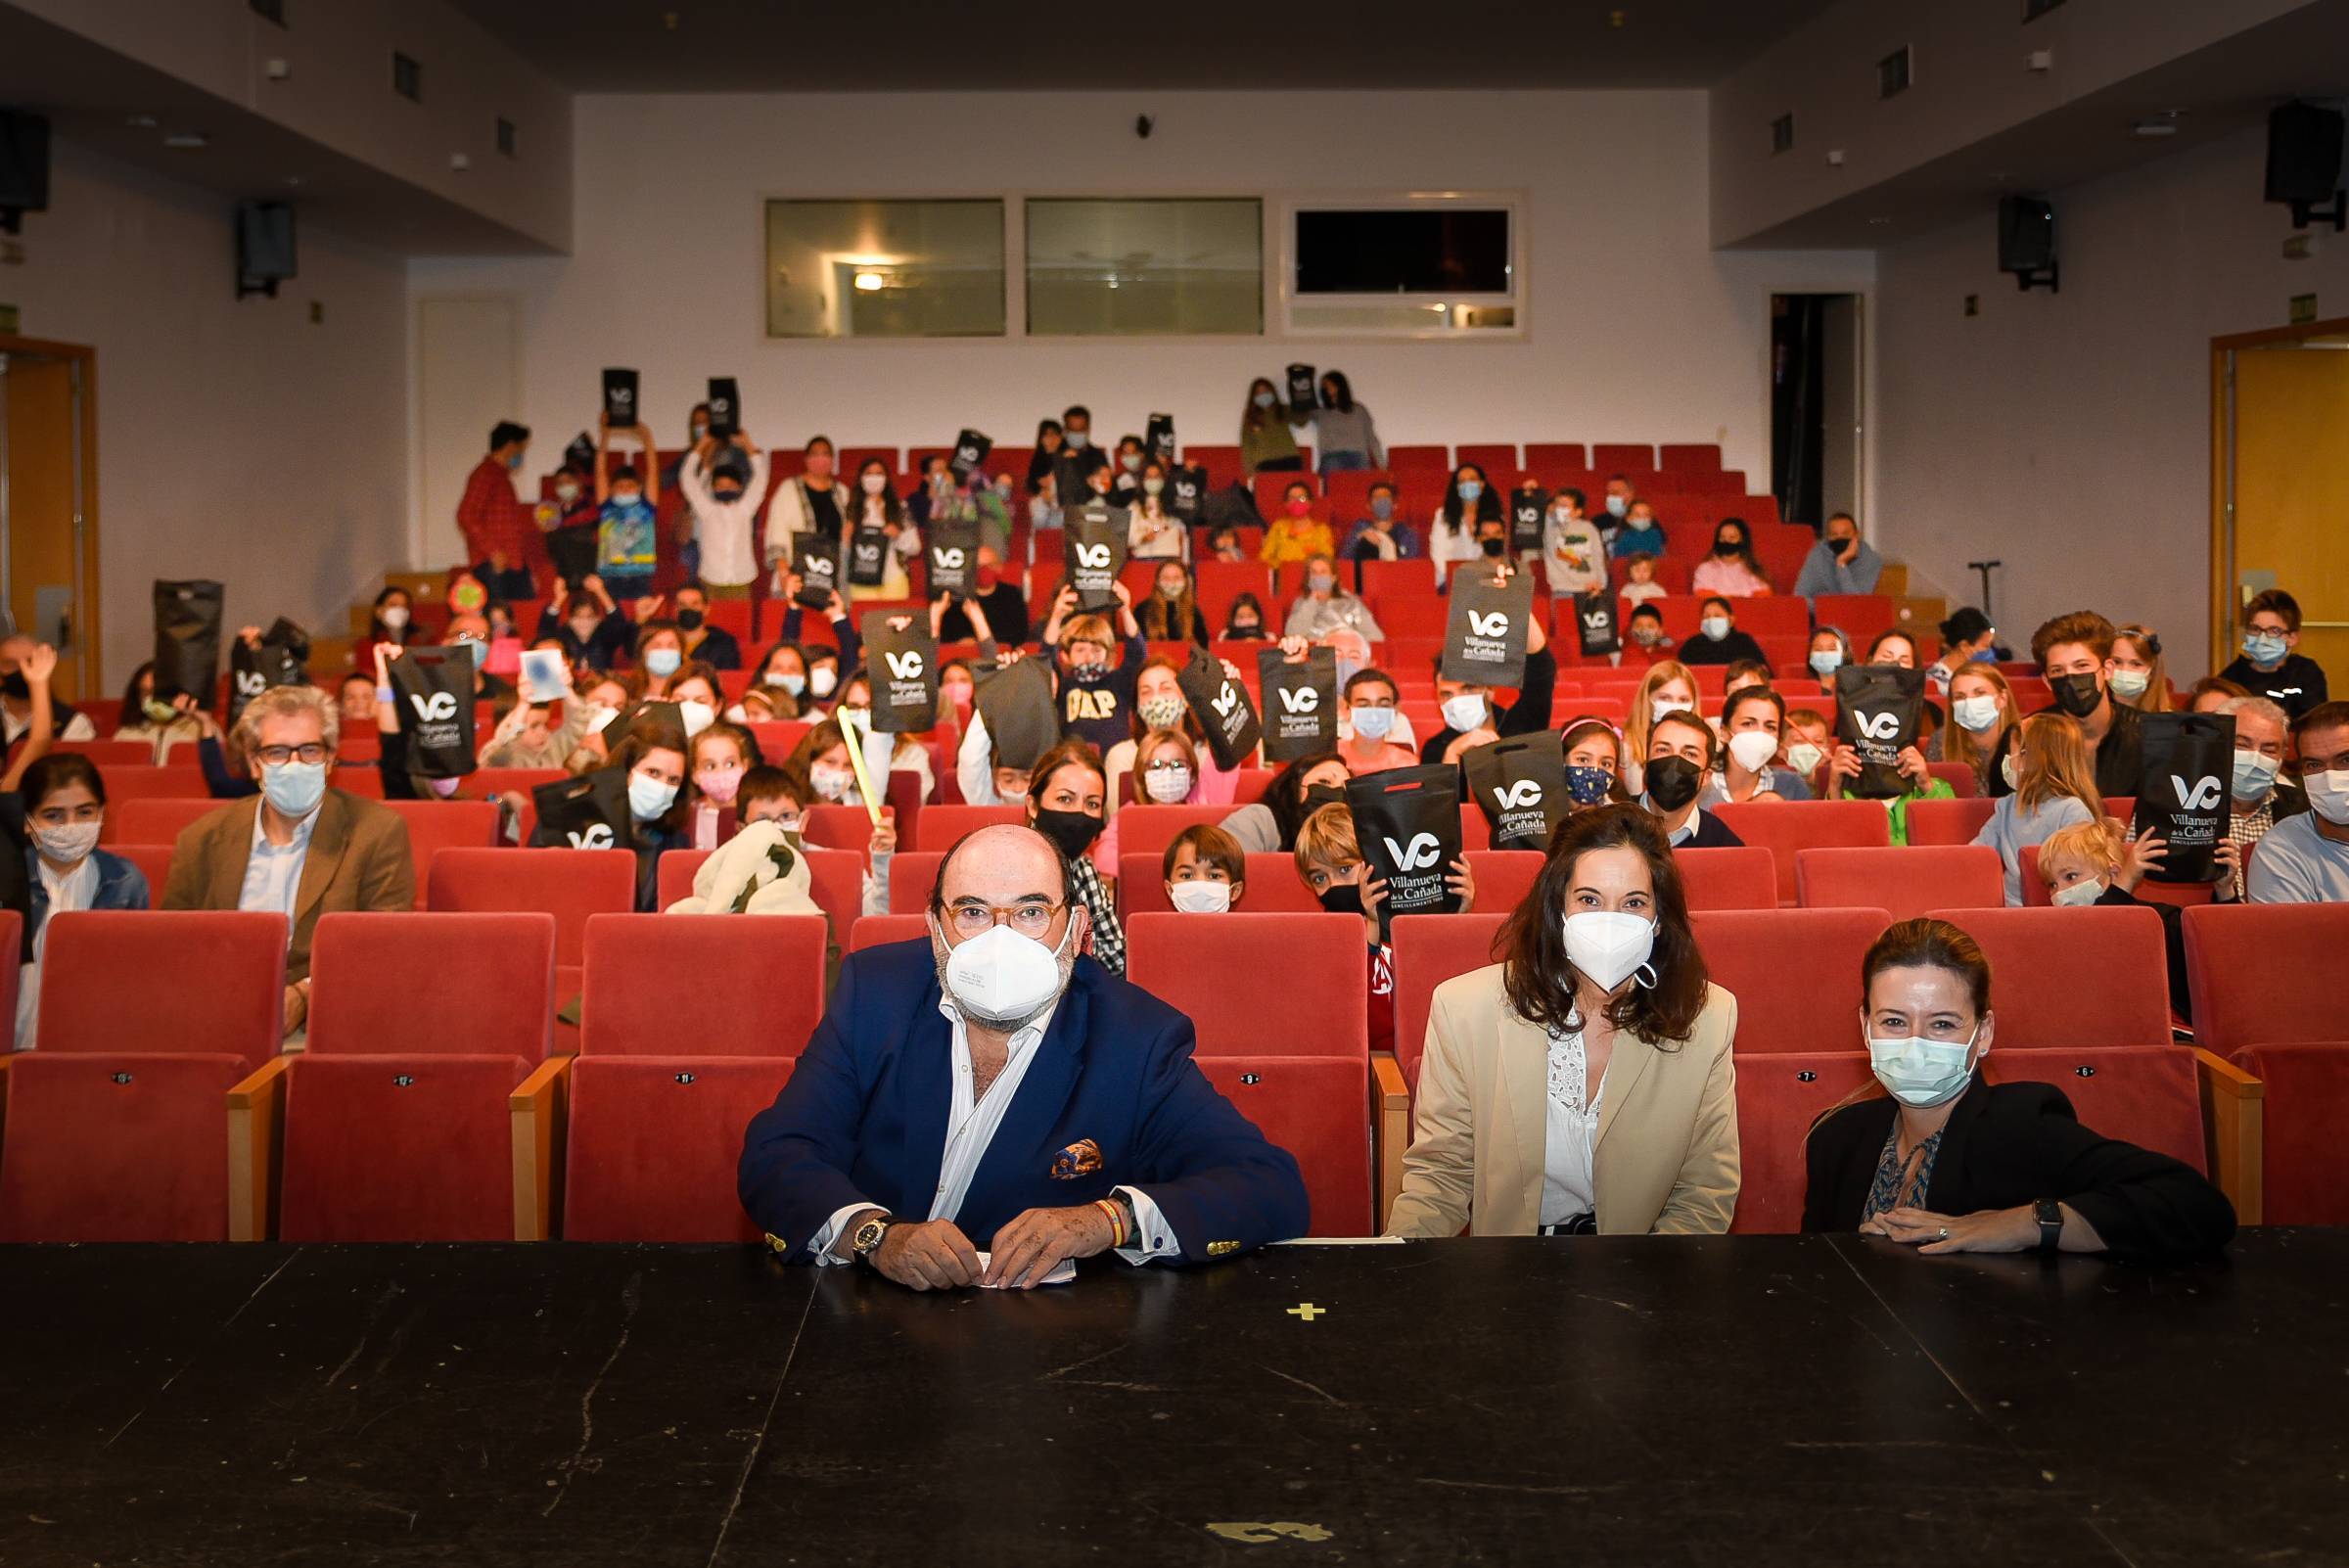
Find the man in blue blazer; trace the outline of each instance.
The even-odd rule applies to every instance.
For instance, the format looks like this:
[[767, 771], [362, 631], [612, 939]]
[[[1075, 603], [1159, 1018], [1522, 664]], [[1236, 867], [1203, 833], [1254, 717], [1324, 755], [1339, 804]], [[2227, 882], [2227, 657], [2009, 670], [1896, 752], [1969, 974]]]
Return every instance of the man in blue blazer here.
[[[969, 834], [943, 860], [930, 907], [933, 940], [887, 945], [849, 957], [824, 1016], [777, 1099], [749, 1126], [737, 1180], [743, 1205], [790, 1260], [867, 1265], [912, 1289], [1038, 1284], [1061, 1264], [1115, 1248], [1128, 1263], [1208, 1261], [1304, 1232], [1309, 1204], [1294, 1158], [1271, 1144], [1210, 1084], [1192, 1061], [1193, 1028], [1183, 1015], [1082, 956], [1088, 918], [1056, 847], [1032, 827], [1003, 825]], [[986, 1238], [992, 1255], [983, 1261], [972, 1238]]]

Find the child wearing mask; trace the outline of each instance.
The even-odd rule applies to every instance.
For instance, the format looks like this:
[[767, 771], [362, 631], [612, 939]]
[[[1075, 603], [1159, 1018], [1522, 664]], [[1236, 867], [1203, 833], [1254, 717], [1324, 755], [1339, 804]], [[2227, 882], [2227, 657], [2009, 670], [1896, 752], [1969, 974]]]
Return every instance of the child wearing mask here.
[[1128, 555], [1133, 559], [1182, 560], [1188, 553], [1189, 538], [1185, 525], [1167, 510], [1165, 503], [1167, 477], [1164, 465], [1153, 459], [1143, 463], [1134, 490], [1121, 502], [1128, 507]]
[[1624, 623], [1626, 634], [1621, 663], [1651, 667], [1658, 662], [1676, 661], [1678, 652], [1678, 643], [1666, 633], [1661, 611], [1651, 604], [1641, 604], [1635, 608]]
[[[1350, 810], [1341, 804], [1322, 807], [1307, 817], [1298, 832], [1293, 856], [1298, 874], [1327, 912], [1357, 914], [1362, 919], [1369, 955], [1366, 1002], [1371, 1051], [1391, 1050], [1395, 1039], [1393, 947], [1382, 938], [1380, 912], [1387, 892], [1385, 881], [1370, 873], [1360, 852]], [[1452, 860], [1446, 880], [1449, 888], [1459, 899], [1459, 913], [1473, 912], [1475, 889], [1465, 858]]]
[[1717, 527], [1711, 553], [1692, 571], [1691, 591], [1727, 597], [1750, 597], [1769, 596], [1773, 587], [1754, 557], [1749, 532], [1742, 518], [1725, 518]]
[[1138, 783], [1128, 784], [1144, 741], [1159, 731], [1180, 731], [1190, 750], [1188, 786], [1179, 799], [1196, 804], [1230, 804], [1237, 791], [1237, 770], [1219, 769], [1205, 744], [1205, 734], [1190, 712], [1179, 685], [1179, 666], [1171, 659], [1155, 656], [1145, 661], [1137, 673], [1129, 735], [1113, 746], [1103, 757], [1113, 815], [1119, 801], [1140, 798]]
[[[837, 720], [826, 719], [804, 736], [784, 767], [796, 782], [795, 796], [812, 806], [863, 806], [846, 734]], [[868, 915], [887, 914], [889, 867], [897, 845], [893, 808], [883, 805], [879, 820], [871, 828], [861, 893], [861, 912]]]
[[1302, 589], [1289, 610], [1283, 629], [1283, 636], [1319, 639], [1341, 630], [1356, 632], [1366, 642], [1383, 641], [1385, 635], [1365, 603], [1341, 585], [1335, 562], [1326, 554], [1316, 554], [1306, 560]]
[[2161, 639], [2153, 630], [2141, 624], [2127, 624], [2116, 628], [2107, 682], [2112, 698], [2142, 713], [2166, 713], [2174, 711], [2175, 703], [2166, 672], [2166, 663]]
[[1251, 592], [1242, 592], [1234, 597], [1227, 615], [1227, 622], [1222, 633], [1222, 640], [1247, 641], [1270, 640], [1264, 623], [1264, 613], [1260, 600]]
[[1114, 642], [1110, 619], [1095, 613], [1078, 613], [1079, 595], [1073, 586], [1062, 586], [1039, 640], [1058, 651], [1057, 693], [1063, 738], [1084, 740], [1099, 755], [1128, 737], [1138, 677], [1148, 653], [1132, 609], [1130, 594], [1123, 582], [1114, 583], [1120, 637]]
[[1428, 553], [1439, 592], [1446, 587], [1452, 565], [1473, 560], [1487, 553], [1479, 536], [1481, 526], [1490, 523], [1503, 527], [1505, 551], [1505, 519], [1499, 496], [1476, 464], [1463, 464], [1454, 470], [1442, 504], [1431, 519]]
[[614, 598], [601, 576], [592, 573], [583, 579], [580, 588], [543, 610], [536, 632], [537, 640], [553, 639], [575, 669], [608, 671], [631, 649], [637, 632], [626, 613]]
[[2012, 793], [1999, 799], [1991, 817], [1972, 842], [1998, 849], [2004, 866], [2004, 902], [2015, 907], [2023, 902], [2020, 855], [2022, 848], [2042, 844], [2059, 828], [2096, 821], [2104, 815], [2102, 801], [2096, 784], [2093, 762], [2077, 722], [2062, 713], [2043, 713], [2026, 718], [2015, 728], [2015, 738], [2001, 765]]
[[2326, 671], [2315, 662], [2295, 652], [2301, 638], [2302, 612], [2294, 596], [2279, 587], [2258, 593], [2245, 606], [2241, 655], [2219, 672], [2221, 677], [2280, 706], [2293, 721], [2329, 699]]
[[624, 600], [649, 595], [658, 564], [657, 525], [659, 497], [657, 477], [648, 483], [633, 466], [607, 470], [604, 453], [599, 454], [597, 479], [598, 516], [597, 572], [609, 593]]
[[[2166, 845], [2149, 829], [2132, 841], [2118, 819], [2107, 817], [2067, 826], [2052, 833], [2039, 846], [2038, 868], [2055, 907], [2150, 907], [2163, 920], [2170, 997], [2173, 1011], [2190, 1022], [2192, 1014], [2181, 908], [2167, 902], [2140, 900], [2135, 895], [2147, 870], [2166, 857]], [[2240, 874], [2240, 847], [2222, 839], [2214, 850], [2215, 862], [2225, 869], [2219, 883], [2222, 899]]]
[[1238, 530], [1235, 526], [1224, 524], [1212, 529], [1209, 535], [1210, 558], [1220, 562], [1234, 564], [1245, 563], [1250, 559]]
[[1625, 524], [1614, 535], [1610, 548], [1618, 555], [1645, 554], [1660, 557], [1667, 553], [1668, 543], [1665, 531], [1656, 517], [1653, 506], [1645, 500], [1633, 500], [1629, 505]]
[[1933, 737], [1925, 749], [1926, 760], [1964, 763], [1974, 772], [1978, 793], [1987, 793], [1987, 779], [2006, 731], [2017, 717], [2015, 699], [2007, 679], [1994, 665], [1974, 664], [1959, 669], [1952, 678], [1949, 693], [1950, 723]]
[[1543, 555], [1548, 587], [1553, 594], [1592, 593], [1606, 586], [1609, 578], [1609, 557], [1606, 543], [1596, 524], [1587, 516], [1584, 491], [1566, 486], [1551, 496], [1544, 522]]
[[749, 767], [761, 760], [757, 741], [747, 730], [723, 721], [711, 723], [692, 735], [689, 745], [691, 799], [688, 820], [695, 849], [714, 850], [731, 834], [738, 815], [738, 795], [741, 782]]
[[1193, 641], [1203, 647], [1209, 644], [1209, 629], [1203, 612], [1199, 609], [1191, 573], [1177, 561], [1168, 561], [1156, 570], [1153, 593], [1140, 609], [1139, 621], [1146, 638], [1151, 641]]
[[585, 701], [568, 694], [560, 704], [562, 717], [556, 720], [554, 704], [523, 702], [516, 694], [508, 694], [496, 700], [497, 724], [477, 755], [481, 767], [491, 768], [560, 769], [576, 749], [588, 726], [591, 709]]
[[876, 457], [861, 465], [857, 480], [857, 494], [852, 498], [844, 537], [844, 556], [858, 532], [878, 531], [887, 542], [883, 554], [883, 577], [878, 584], [848, 583], [850, 600], [903, 599], [911, 595], [905, 563], [920, 550], [920, 533], [905, 515], [902, 501], [892, 489], [890, 466]]
[[23, 769], [14, 805], [23, 825], [24, 853], [29, 870], [24, 952], [18, 992], [14, 1045], [18, 1051], [34, 1048], [41, 974], [49, 917], [66, 911], [148, 909], [150, 890], [142, 872], [133, 863], [96, 847], [105, 815], [106, 794], [98, 769], [85, 756], [55, 754], [35, 758]]
[[1304, 562], [1316, 555], [1326, 557], [1334, 554], [1334, 540], [1328, 524], [1313, 516], [1313, 494], [1311, 485], [1301, 480], [1286, 486], [1281, 512], [1267, 527], [1259, 555], [1264, 564], [1276, 568]]
[[1788, 765], [1801, 775], [1816, 794], [1824, 786], [1820, 772], [1832, 749], [1831, 730], [1823, 715], [1815, 710], [1804, 708], [1788, 711], [1785, 719], [1785, 754]]
[[1270, 380], [1259, 377], [1251, 386], [1240, 428], [1242, 470], [1249, 474], [1302, 470], [1302, 455], [1291, 430], [1292, 423], [1305, 415], [1293, 413], [1283, 400], [1280, 392]]
[[760, 572], [755, 535], [756, 518], [766, 496], [768, 457], [739, 433], [725, 442], [705, 434], [683, 457], [677, 481], [686, 502], [699, 576], [718, 597], [746, 598]]
[[1162, 874], [1170, 903], [1180, 913], [1227, 912], [1239, 906], [1245, 895], [1246, 871], [1244, 851], [1230, 835], [1213, 824], [1194, 824], [1175, 836], [1162, 855]]
[[1349, 771], [1341, 755], [1334, 750], [1310, 754], [1291, 761], [1271, 778], [1261, 801], [1240, 807], [1220, 824], [1246, 853], [1291, 853], [1296, 847], [1301, 826], [1313, 811], [1327, 805], [1343, 806]]

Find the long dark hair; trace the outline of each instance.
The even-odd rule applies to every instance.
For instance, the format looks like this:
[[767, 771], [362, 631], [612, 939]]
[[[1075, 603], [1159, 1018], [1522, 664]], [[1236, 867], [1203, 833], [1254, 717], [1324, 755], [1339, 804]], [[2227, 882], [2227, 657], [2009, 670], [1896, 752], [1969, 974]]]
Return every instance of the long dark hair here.
[[1275, 821], [1280, 852], [1287, 853], [1293, 851], [1299, 829], [1310, 812], [1304, 802], [1305, 776], [1313, 768], [1332, 761], [1344, 762], [1340, 753], [1333, 749], [1310, 753], [1294, 760], [1274, 775], [1267, 786], [1263, 801]]
[[108, 802], [100, 771], [87, 756], [73, 753], [52, 753], [39, 758], [27, 765], [19, 785], [19, 795], [25, 812], [29, 815], [54, 791], [75, 783], [84, 785], [102, 808]]
[[[140, 693], [141, 682], [149, 678], [156, 667], [151, 659], [134, 669], [123, 691], [117, 728], [128, 729], [146, 723], [143, 700]], [[162, 696], [159, 688], [157, 696]]]
[[609, 766], [620, 769], [623, 787], [636, 762], [651, 749], [674, 750], [681, 758], [681, 780], [668, 812], [640, 826], [645, 830], [676, 834], [684, 832], [690, 801], [691, 748], [681, 728], [641, 713], [629, 720], [623, 738], [612, 749]]
[[[1282, 413], [1281, 389], [1268, 379], [1260, 377], [1251, 384], [1243, 412], [1243, 427], [1247, 429], [1262, 428]], [[1274, 400], [1270, 408], [1259, 408], [1254, 399], [1258, 388], [1271, 391]]]
[[1657, 929], [1649, 963], [1656, 980], [1652, 988], [1635, 982], [1606, 1005], [1606, 1020], [1661, 1048], [1687, 1039], [1709, 997], [1708, 975], [1690, 924], [1684, 892], [1666, 834], [1653, 816], [1634, 806], [1607, 806], [1572, 815], [1559, 827], [1532, 891], [1505, 922], [1496, 945], [1504, 952], [1503, 989], [1518, 1015], [1544, 1028], [1563, 1030], [1581, 1027], [1576, 1001], [1578, 975], [1567, 955], [1562, 929], [1576, 867], [1582, 855], [1600, 849], [1631, 848], [1649, 863]]
[[1738, 560], [1757, 576], [1764, 576], [1754, 556], [1752, 529], [1741, 516], [1724, 516], [1715, 528], [1713, 548], [1718, 557], [1722, 530], [1735, 527], [1741, 541], [1729, 559]]
[[846, 527], [852, 530], [863, 525], [869, 498], [863, 495], [861, 483], [867, 472], [876, 469], [882, 473], [885, 483], [879, 498], [882, 504], [884, 523], [902, 527], [904, 520], [903, 500], [896, 491], [894, 484], [888, 482], [894, 478], [887, 462], [875, 457], [866, 459], [859, 467], [857, 474], [857, 496], [847, 511], [853, 509], [853, 516], [845, 519]]
[[1456, 530], [1463, 525], [1464, 503], [1459, 491], [1459, 485], [1463, 475], [1473, 472], [1482, 485], [1475, 509], [1475, 521], [1499, 520], [1503, 517], [1499, 499], [1493, 484], [1479, 464], [1463, 463], [1454, 469], [1447, 488], [1443, 509], [1446, 520]]
[[1321, 380], [1330, 390], [1327, 394], [1327, 406], [1342, 412], [1352, 412], [1355, 407], [1349, 381], [1343, 373], [1335, 370], [1327, 370], [1322, 373]]
[[1061, 421], [1050, 418], [1039, 420], [1036, 438], [1031, 457], [1026, 483], [1027, 492], [1033, 495], [1039, 491], [1042, 478], [1051, 471], [1055, 458], [1066, 449], [1065, 442], [1059, 447], [1048, 450], [1044, 443], [1045, 435], [1065, 436]]

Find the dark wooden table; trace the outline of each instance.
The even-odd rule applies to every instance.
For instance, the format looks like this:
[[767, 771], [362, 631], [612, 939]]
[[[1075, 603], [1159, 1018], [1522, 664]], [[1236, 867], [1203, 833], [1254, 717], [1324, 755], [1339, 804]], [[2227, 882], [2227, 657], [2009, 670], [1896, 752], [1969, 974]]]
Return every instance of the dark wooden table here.
[[915, 1296], [859, 1271], [788, 1270], [750, 1249], [595, 1246], [0, 1248], [0, 1564], [599, 1564], [1212, 1562], [1387, 1563], [2349, 1564], [2349, 1231], [2247, 1231], [2224, 1264], [2169, 1271], [2033, 1258], [1921, 1259], [1860, 1238], [1572, 1239], [1278, 1249], [1218, 1268], [1180, 1272], [1092, 1264], [1073, 1286], [1022, 1295]]

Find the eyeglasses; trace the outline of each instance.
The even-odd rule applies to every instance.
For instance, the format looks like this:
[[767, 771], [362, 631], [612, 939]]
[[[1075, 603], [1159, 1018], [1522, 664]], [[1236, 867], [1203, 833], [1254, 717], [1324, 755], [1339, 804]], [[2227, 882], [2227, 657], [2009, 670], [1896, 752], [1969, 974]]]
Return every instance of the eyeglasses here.
[[279, 745], [256, 747], [252, 754], [265, 766], [278, 766], [297, 761], [306, 764], [322, 763], [328, 756], [328, 748], [322, 743], [306, 743], [296, 746]]
[[975, 900], [959, 902], [945, 910], [945, 922], [959, 937], [967, 939], [981, 935], [997, 924], [1007, 924], [1019, 935], [1040, 940], [1068, 904], [1037, 899], [1027, 899], [1010, 906], [995, 906]]

